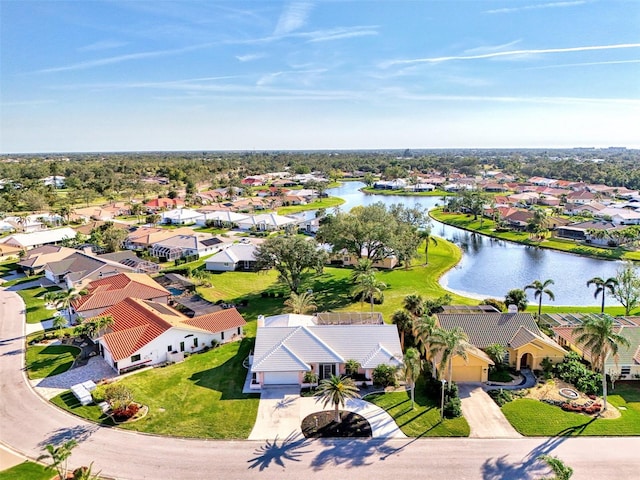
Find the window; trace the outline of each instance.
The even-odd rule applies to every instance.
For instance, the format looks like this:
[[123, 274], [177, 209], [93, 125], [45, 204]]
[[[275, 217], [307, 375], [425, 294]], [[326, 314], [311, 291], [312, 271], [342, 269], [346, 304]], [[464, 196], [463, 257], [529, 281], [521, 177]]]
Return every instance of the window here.
[[172, 345], [170, 345], [167, 347], [167, 351], [170, 352], [173, 350]]
[[137, 362], [141, 360], [141, 356], [142, 355], [139, 354], [131, 356], [131, 361], [132, 363]]
[[238, 335], [241, 335], [242, 334], [242, 330], [241, 327], [238, 327], [237, 332]]
[[224, 332], [221, 332], [221, 340], [224, 340], [224, 336], [225, 336]]
[[631, 367], [621, 367], [621, 372], [620, 370], [621, 375], [630, 375], [631, 371]]
[[180, 341], [180, 352], [184, 352], [185, 350], [185, 344], [183, 340], [181, 343]]
[[194, 347], [198, 347], [198, 338], [194, 338], [193, 341], [193, 345]]

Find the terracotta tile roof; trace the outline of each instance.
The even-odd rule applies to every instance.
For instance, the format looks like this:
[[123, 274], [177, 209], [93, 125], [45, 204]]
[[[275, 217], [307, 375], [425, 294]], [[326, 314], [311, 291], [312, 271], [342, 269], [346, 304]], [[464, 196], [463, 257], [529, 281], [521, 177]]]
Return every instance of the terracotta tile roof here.
[[113, 358], [117, 361], [128, 357], [169, 329], [181, 323], [186, 317], [179, 312], [163, 304], [132, 298], [127, 298], [106, 310], [96, 318], [110, 316], [114, 318], [114, 323], [103, 337]]
[[235, 308], [231, 308], [207, 314], [184, 320], [183, 323], [195, 327], [214, 333], [219, 332], [246, 325], [246, 321], [244, 319]]
[[74, 309], [79, 312], [108, 307], [114, 305], [127, 298], [151, 299], [163, 296], [169, 296], [171, 293], [146, 274], [132, 273], [121, 273], [116, 275], [111, 276], [91, 282], [87, 286], [88, 294], [81, 297], [73, 304]]

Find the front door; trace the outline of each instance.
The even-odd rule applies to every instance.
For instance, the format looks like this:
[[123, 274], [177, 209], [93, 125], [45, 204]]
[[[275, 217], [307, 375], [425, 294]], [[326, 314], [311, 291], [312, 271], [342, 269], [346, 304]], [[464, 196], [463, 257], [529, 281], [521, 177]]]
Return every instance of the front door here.
[[320, 367], [320, 378], [321, 380], [329, 378], [333, 375], [335, 374], [335, 365], [333, 364], [321, 364]]

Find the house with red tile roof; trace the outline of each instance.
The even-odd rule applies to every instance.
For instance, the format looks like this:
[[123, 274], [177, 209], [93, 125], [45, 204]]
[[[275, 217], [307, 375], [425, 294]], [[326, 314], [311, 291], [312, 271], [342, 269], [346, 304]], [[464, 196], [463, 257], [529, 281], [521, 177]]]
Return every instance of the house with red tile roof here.
[[192, 318], [186, 316], [166, 304], [142, 299], [127, 298], [102, 312], [99, 317], [113, 317], [113, 323], [97, 340], [100, 352], [108, 364], [112, 366], [118, 373], [124, 373], [134, 369], [157, 364], [180, 361], [184, 358], [184, 353], [194, 353], [210, 347], [217, 343], [227, 343], [241, 338], [246, 322], [235, 308], [228, 309]]
[[158, 199], [153, 199], [145, 203], [144, 206], [150, 211], [157, 211], [162, 210], [173, 209], [185, 206], [185, 202], [178, 198], [170, 199], [172, 198], [156, 198]]
[[169, 291], [146, 274], [138, 273], [121, 273], [91, 282], [86, 286], [87, 294], [74, 301], [72, 305], [76, 313], [83, 318], [91, 318], [99, 315], [108, 308], [127, 298], [135, 298], [153, 301], [159, 303], [167, 304], [171, 295]]

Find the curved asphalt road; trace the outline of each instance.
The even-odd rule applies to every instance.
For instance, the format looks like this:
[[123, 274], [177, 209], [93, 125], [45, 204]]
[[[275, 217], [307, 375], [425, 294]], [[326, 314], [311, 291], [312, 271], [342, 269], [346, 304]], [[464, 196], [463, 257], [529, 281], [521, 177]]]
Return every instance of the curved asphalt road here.
[[535, 479], [548, 472], [535, 459], [542, 453], [556, 454], [575, 469], [574, 479], [636, 479], [640, 470], [640, 438], [573, 438], [473, 439], [406, 439], [357, 441], [343, 440], [307, 441], [281, 438], [270, 441], [214, 441], [168, 438], [137, 434], [115, 429], [102, 428], [74, 417], [48, 404], [31, 389], [23, 374], [23, 358], [24, 305], [16, 293], [0, 290], [0, 442], [31, 458], [39, 457], [44, 445], [75, 437], [81, 443], [74, 451], [70, 461], [75, 466], [95, 461], [95, 469], [102, 471], [103, 476], [121, 479], [197, 479], [224, 478], [228, 480], [246, 478], [300, 479], [311, 475], [319, 479], [348, 478], [352, 479], [391, 478], [485, 479]]

